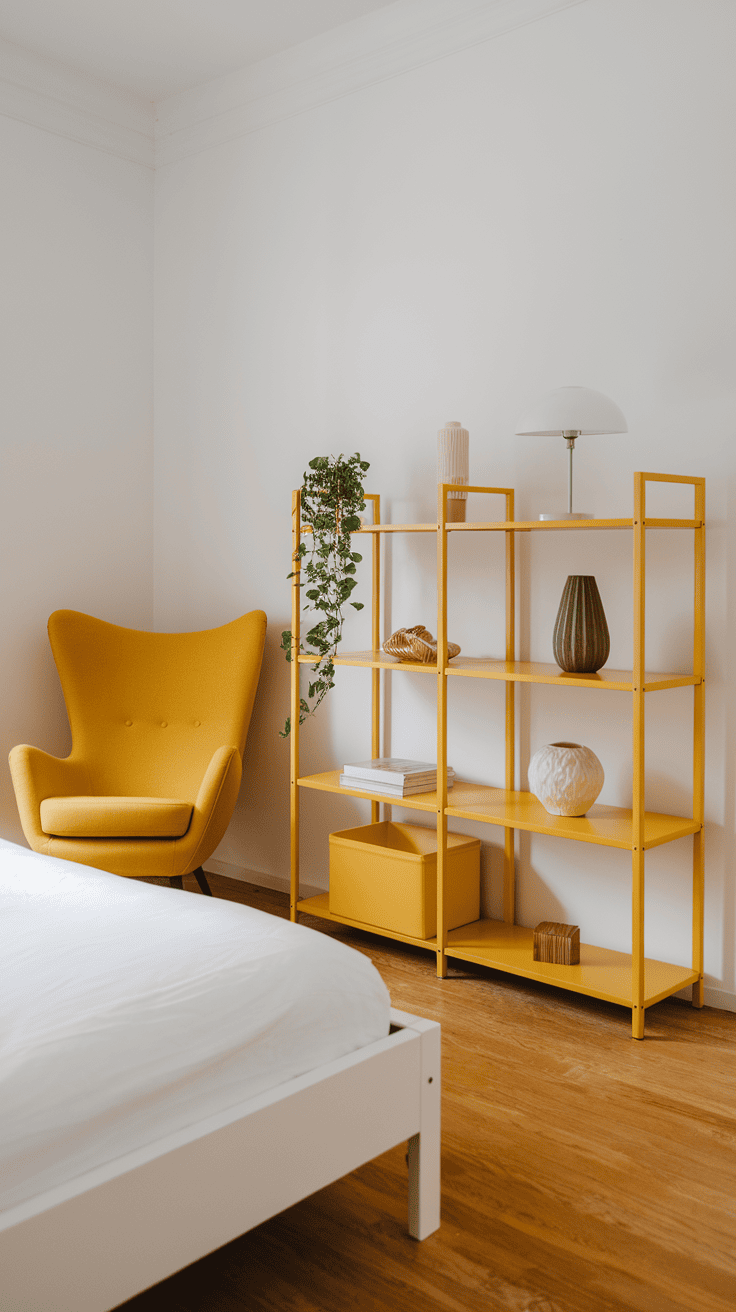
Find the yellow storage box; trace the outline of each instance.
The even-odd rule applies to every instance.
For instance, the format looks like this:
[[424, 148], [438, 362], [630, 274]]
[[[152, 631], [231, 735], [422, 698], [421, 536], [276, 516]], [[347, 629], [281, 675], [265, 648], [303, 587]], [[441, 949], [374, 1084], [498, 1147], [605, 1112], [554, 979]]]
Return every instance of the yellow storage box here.
[[[332, 833], [329, 837], [330, 863], [329, 907], [332, 914], [419, 938], [433, 938], [436, 934], [436, 893], [437, 841], [436, 830], [423, 826], [386, 821]], [[478, 920], [480, 911], [480, 840], [448, 832], [448, 853], [445, 885], [447, 926], [451, 929]]]

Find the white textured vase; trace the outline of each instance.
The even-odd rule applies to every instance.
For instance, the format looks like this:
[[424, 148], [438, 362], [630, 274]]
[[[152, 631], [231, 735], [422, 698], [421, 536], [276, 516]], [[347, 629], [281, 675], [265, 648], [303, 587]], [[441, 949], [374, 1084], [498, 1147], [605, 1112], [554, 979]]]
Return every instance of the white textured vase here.
[[582, 745], [562, 742], [545, 746], [535, 753], [529, 765], [528, 776], [530, 789], [550, 814], [574, 817], [583, 817], [595, 801], [603, 786], [605, 776], [601, 763], [592, 750]]
[[[469, 484], [469, 432], [457, 421], [448, 421], [444, 428], [438, 430], [438, 465], [437, 478], [438, 484], [442, 483]], [[464, 522], [467, 493], [459, 490], [448, 494], [447, 510], [449, 522]]]

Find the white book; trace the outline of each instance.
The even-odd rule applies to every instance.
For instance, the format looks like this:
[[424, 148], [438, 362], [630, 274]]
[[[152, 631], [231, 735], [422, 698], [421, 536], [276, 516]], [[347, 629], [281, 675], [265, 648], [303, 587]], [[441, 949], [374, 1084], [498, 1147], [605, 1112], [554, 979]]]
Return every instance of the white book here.
[[[400, 785], [362, 780], [354, 776], [340, 774], [340, 787], [359, 789], [399, 800], [403, 797], [411, 796], [426, 792], [434, 792], [436, 785], [436, 781], [413, 783]], [[452, 788], [453, 781], [448, 779], [448, 790]]]
[[[384, 782], [402, 785], [407, 782], [420, 782], [424, 780], [436, 781], [437, 771], [436, 763], [428, 762], [421, 762], [403, 758], [376, 758], [372, 760], [344, 765], [342, 773], [365, 781]], [[448, 777], [454, 777], [454, 770], [449, 766], [447, 770]]]

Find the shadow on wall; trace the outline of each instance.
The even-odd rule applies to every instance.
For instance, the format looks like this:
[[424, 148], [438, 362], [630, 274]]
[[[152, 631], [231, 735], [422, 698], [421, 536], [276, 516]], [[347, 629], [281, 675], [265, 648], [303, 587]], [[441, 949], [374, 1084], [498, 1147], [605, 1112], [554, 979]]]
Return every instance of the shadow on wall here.
[[[481, 841], [481, 915], [496, 920], [503, 920], [504, 843]], [[547, 919], [566, 922], [567, 909], [530, 861], [530, 843], [528, 834], [519, 833], [520, 853], [519, 859], [524, 861], [525, 878], [528, 882], [528, 894], [533, 909], [538, 908], [539, 912], [534, 923]]]
[[278, 736], [288, 713], [288, 665], [280, 649], [282, 623], [268, 623], [262, 668], [243, 760], [243, 776], [237, 805], [229, 828], [215, 855], [219, 859], [255, 872], [289, 873], [289, 743]]

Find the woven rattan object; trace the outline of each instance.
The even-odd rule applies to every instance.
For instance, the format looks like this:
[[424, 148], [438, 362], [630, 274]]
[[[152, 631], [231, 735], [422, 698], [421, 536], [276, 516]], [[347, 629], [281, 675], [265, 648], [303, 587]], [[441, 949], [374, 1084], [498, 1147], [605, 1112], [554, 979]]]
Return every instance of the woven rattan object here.
[[[396, 657], [401, 661], [428, 664], [437, 664], [437, 643], [430, 632], [420, 624], [411, 628], [400, 628], [384, 642], [383, 649], [386, 653]], [[448, 660], [458, 655], [461, 649], [457, 644], [447, 642]]]
[[557, 922], [542, 922], [533, 930], [533, 960], [555, 964], [576, 965], [580, 963], [580, 931], [578, 926]]

